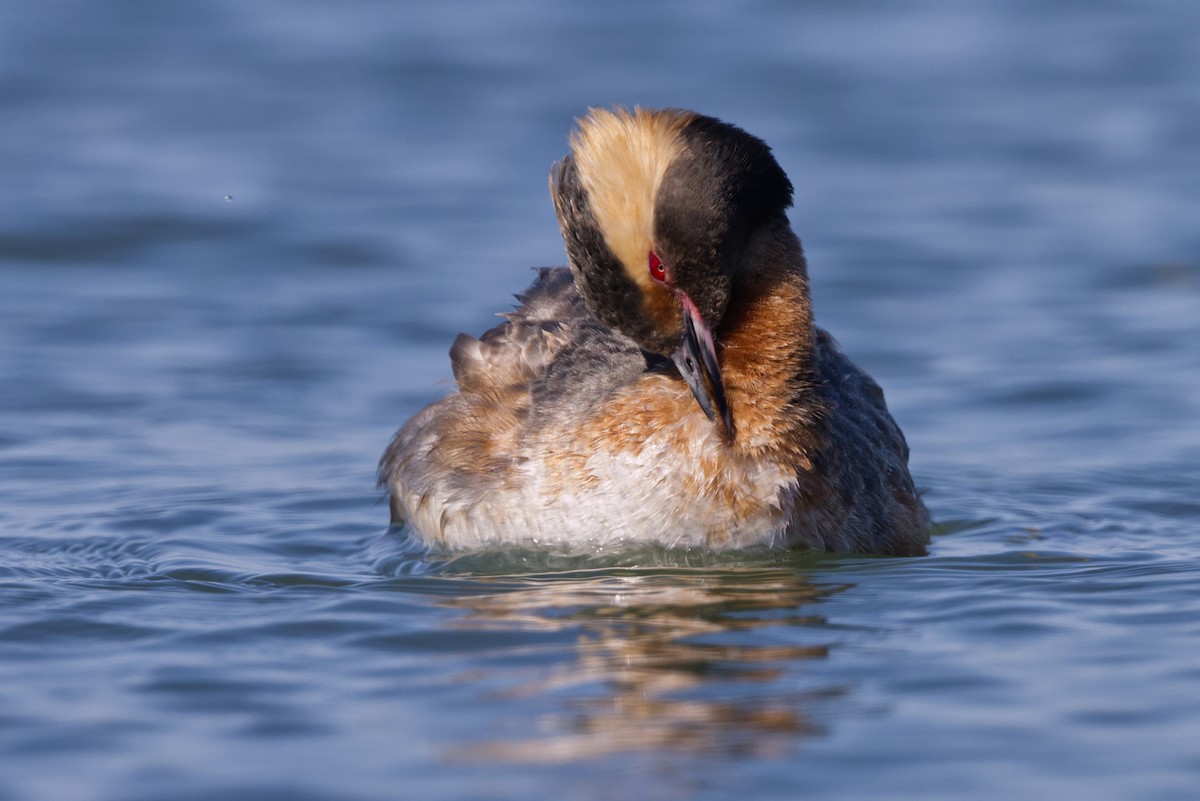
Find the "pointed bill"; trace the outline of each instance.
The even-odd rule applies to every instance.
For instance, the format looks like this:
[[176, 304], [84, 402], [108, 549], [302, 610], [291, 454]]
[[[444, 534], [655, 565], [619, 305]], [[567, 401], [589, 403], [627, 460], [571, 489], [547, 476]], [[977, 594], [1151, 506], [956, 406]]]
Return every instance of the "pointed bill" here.
[[701, 408], [711, 421], [719, 416], [728, 432], [732, 434], [734, 430], [731, 413], [726, 398], [721, 372], [711, 331], [690, 299], [681, 294], [685, 330], [683, 341], [671, 357], [692, 392]]

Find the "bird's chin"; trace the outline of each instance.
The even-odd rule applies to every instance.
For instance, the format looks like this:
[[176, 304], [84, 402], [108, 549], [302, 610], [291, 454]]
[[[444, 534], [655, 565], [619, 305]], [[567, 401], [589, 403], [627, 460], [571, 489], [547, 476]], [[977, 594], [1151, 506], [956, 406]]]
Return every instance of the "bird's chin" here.
[[720, 419], [728, 433], [732, 435], [734, 430], [731, 413], [727, 400], [714, 340], [710, 329], [694, 305], [686, 295], [681, 295], [683, 311], [684, 335], [680, 345], [672, 355], [672, 359], [702, 409], [710, 420]]

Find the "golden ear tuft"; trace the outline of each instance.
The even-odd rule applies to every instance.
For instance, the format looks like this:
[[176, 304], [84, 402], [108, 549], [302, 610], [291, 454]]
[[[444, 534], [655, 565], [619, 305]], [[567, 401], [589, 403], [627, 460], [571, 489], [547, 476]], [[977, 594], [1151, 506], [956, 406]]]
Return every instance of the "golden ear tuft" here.
[[645, 262], [653, 243], [655, 200], [665, 172], [684, 147], [681, 131], [695, 116], [693, 112], [677, 110], [655, 110], [636, 108], [631, 111], [618, 107], [611, 110], [593, 108], [579, 123], [570, 140], [572, 153], [597, 224], [609, 247], [636, 283], [644, 288], [651, 284]]

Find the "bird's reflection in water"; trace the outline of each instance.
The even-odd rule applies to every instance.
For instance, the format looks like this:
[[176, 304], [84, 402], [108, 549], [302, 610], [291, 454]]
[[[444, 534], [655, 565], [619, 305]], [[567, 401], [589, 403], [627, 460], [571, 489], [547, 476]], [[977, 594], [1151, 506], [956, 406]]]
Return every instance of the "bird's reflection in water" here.
[[826, 657], [830, 632], [815, 611], [820, 599], [843, 588], [813, 585], [793, 566], [732, 569], [585, 571], [513, 578], [512, 590], [457, 598], [446, 602], [469, 612], [458, 624], [468, 629], [579, 632], [569, 651], [514, 682], [506, 693], [544, 709], [535, 699], [553, 698], [550, 711], [521, 722], [521, 734], [477, 742], [465, 756], [510, 761], [567, 761], [624, 751], [647, 750], [767, 754], [819, 730], [804, 712], [820, 697], [842, 692], [841, 687], [820, 687], [804, 681], [798, 662]]

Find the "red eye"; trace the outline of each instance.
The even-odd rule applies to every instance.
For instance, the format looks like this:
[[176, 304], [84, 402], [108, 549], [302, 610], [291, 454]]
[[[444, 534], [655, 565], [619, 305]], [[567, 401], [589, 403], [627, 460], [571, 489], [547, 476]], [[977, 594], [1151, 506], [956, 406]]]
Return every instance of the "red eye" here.
[[665, 266], [655, 252], [651, 251], [648, 257], [648, 263], [650, 275], [657, 281], [662, 282], [666, 282], [666, 275]]

